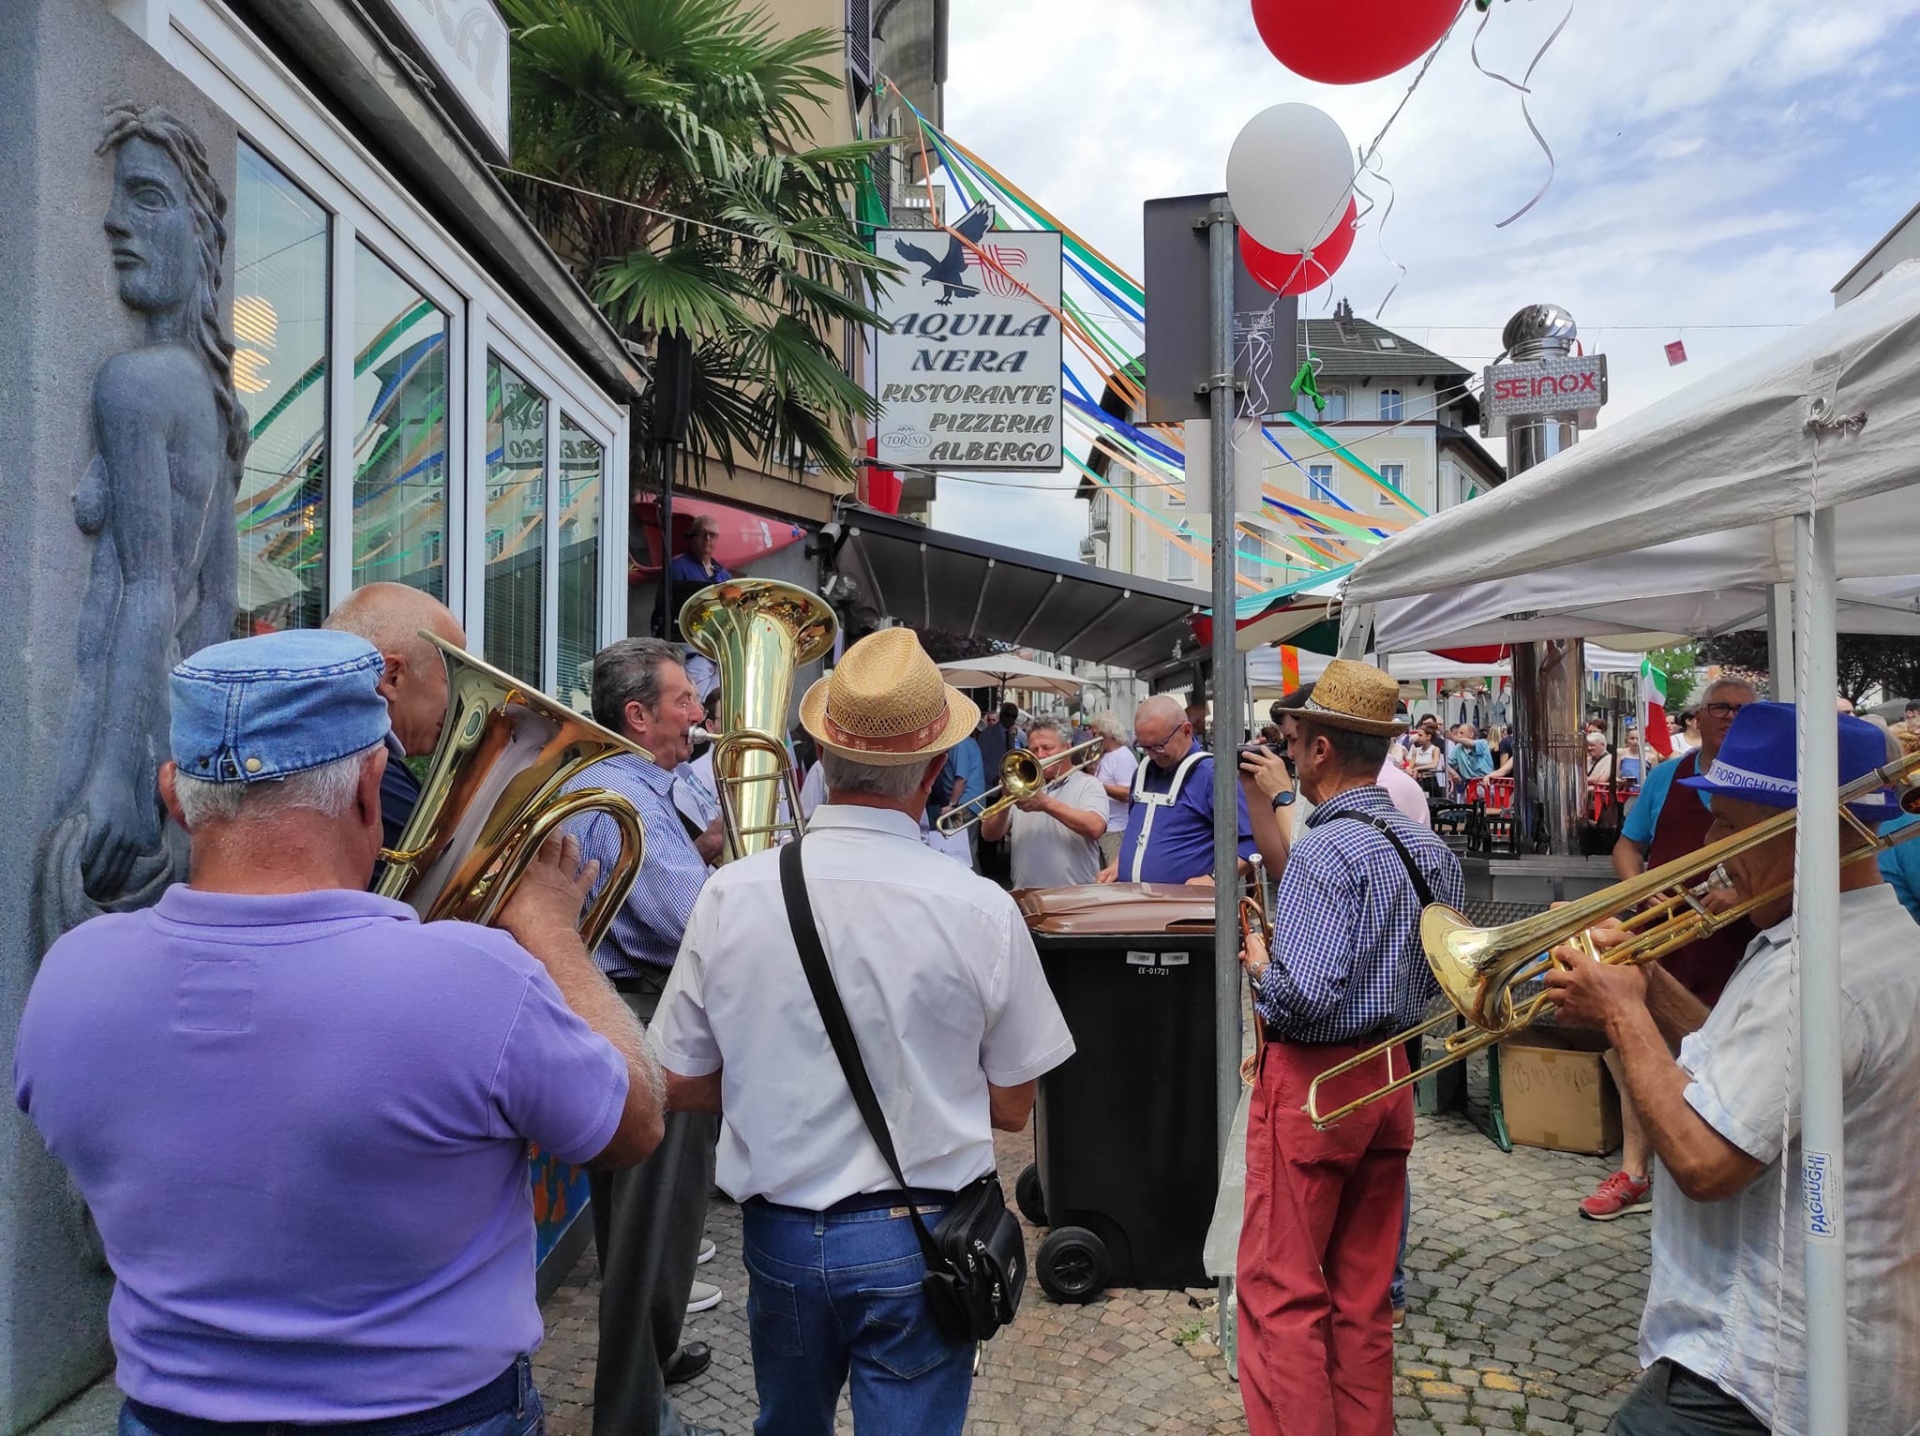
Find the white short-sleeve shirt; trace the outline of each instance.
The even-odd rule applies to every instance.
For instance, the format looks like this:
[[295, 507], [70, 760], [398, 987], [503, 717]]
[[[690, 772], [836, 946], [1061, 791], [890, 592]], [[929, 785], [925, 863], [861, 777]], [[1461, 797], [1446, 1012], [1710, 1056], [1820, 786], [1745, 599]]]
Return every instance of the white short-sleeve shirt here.
[[[1082, 837], [1049, 813], [1024, 811], [1016, 807], [1010, 812], [1011, 879], [1014, 889], [1072, 886], [1095, 883], [1101, 866], [1098, 840]], [[1106, 815], [1109, 802], [1099, 779], [1085, 772], [1071, 773], [1051, 789], [1050, 796], [1066, 806], [1097, 815]]]
[[[1009, 894], [921, 843], [915, 821], [892, 810], [829, 803], [817, 810], [804, 843], [804, 867], [819, 933], [910, 1186], [953, 1191], [994, 1169], [988, 1084], [1010, 1088], [1033, 1079], [1069, 1058], [1074, 1044], [1040, 968], [1032, 940]], [[850, 1196], [897, 1186], [857, 1111], [807, 984], [786, 915], [776, 853], [767, 851], [723, 867], [702, 889], [650, 1033], [662, 1065], [687, 1078], [722, 1072], [723, 1116], [715, 1179], [737, 1201], [758, 1195], [783, 1205], [821, 1211]]]
[[[1639, 1349], [1643, 1366], [1665, 1356], [1730, 1392], [1782, 1436], [1806, 1431], [1805, 1301], [1799, 1051], [1788, 1046], [1798, 1001], [1793, 918], [1758, 934], [1702, 1029], [1686, 1037], [1677, 1060], [1691, 1077], [1684, 1099], [1714, 1130], [1766, 1167], [1743, 1191], [1718, 1202], [1686, 1199], [1663, 1169], [1656, 1174], [1651, 1278]], [[1850, 1335], [1848, 1431], [1854, 1436], [1901, 1436], [1920, 1427], [1920, 932], [1889, 887], [1877, 885], [1840, 893], [1843, 1103], [1842, 1182]], [[1779, 1239], [1785, 1199], [1785, 1244]]]

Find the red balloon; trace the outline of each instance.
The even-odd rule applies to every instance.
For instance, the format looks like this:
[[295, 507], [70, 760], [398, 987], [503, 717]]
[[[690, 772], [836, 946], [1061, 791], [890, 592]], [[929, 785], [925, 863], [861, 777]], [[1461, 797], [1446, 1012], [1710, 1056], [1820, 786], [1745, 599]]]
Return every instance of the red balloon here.
[[1357, 201], [1350, 199], [1345, 216], [1326, 241], [1321, 244], [1303, 264], [1301, 255], [1277, 252], [1262, 245], [1243, 229], [1238, 232], [1242, 258], [1250, 274], [1264, 287], [1281, 295], [1302, 295], [1329, 281], [1349, 254], [1356, 236]]
[[1281, 63], [1303, 78], [1329, 84], [1354, 84], [1373, 80], [1400, 70], [1426, 53], [1444, 35], [1462, 8], [1463, 0], [1252, 0], [1253, 19], [1264, 43]]

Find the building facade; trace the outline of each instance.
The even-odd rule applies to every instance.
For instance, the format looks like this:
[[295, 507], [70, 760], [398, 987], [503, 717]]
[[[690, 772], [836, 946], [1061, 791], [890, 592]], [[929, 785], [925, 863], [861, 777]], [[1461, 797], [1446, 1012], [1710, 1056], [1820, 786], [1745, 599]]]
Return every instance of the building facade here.
[[[1468, 431], [1479, 422], [1478, 400], [1468, 391], [1469, 370], [1379, 325], [1352, 316], [1344, 302], [1334, 318], [1299, 322], [1299, 354], [1319, 361], [1317, 383], [1326, 405], [1316, 424], [1428, 513], [1451, 507], [1503, 481], [1504, 468]], [[1180, 490], [1150, 483], [1133, 484], [1128, 493], [1160, 522], [1145, 519], [1092, 482], [1082, 482], [1078, 493], [1089, 505], [1088, 535], [1081, 548], [1086, 561], [1111, 569], [1206, 588], [1211, 584], [1211, 526], [1205, 516], [1189, 518]], [[1276, 411], [1267, 427], [1286, 455], [1270, 446], [1265, 454], [1266, 485], [1326, 508], [1350, 510], [1353, 519], [1408, 517], [1407, 510], [1306, 432], [1278, 421]], [[1239, 574], [1261, 588], [1303, 577], [1309, 572], [1285, 537], [1292, 529], [1283, 524], [1242, 515], [1237, 540]], [[1113, 465], [1110, 480], [1124, 486], [1129, 472]], [[1181, 541], [1165, 532], [1186, 525]], [[1314, 407], [1304, 398], [1299, 404], [1311, 419]]]

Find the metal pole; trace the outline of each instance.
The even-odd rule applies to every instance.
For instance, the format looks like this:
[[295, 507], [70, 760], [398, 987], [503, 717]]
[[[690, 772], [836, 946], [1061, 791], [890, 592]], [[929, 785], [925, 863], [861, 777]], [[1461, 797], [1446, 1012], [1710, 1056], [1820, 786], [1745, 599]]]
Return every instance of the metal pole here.
[[[1237, 724], [1240, 710], [1235, 597], [1235, 399], [1234, 296], [1236, 272], [1236, 225], [1225, 197], [1213, 199], [1208, 209], [1210, 321], [1209, 369], [1211, 473], [1214, 747], [1213, 784], [1215, 905], [1214, 933], [1217, 1130], [1217, 1171], [1224, 1171], [1235, 1113], [1240, 1095], [1242, 980], [1238, 959], [1237, 822], [1237, 762], [1229, 724]], [[1220, 1279], [1219, 1328], [1222, 1349], [1231, 1356], [1235, 1349], [1233, 1278]]]
[[1793, 586], [1789, 584], [1772, 584], [1768, 592], [1768, 649], [1770, 698], [1775, 702], [1794, 702], [1794, 623], [1792, 598]]
[[1795, 597], [1798, 712], [1799, 778], [1795, 900], [1801, 1017], [1802, 1157], [1809, 1431], [1812, 1436], [1843, 1436], [1848, 1426], [1847, 1316], [1843, 1185], [1842, 1042], [1839, 925], [1838, 727], [1834, 707], [1837, 682], [1834, 533], [1830, 512], [1795, 517]]

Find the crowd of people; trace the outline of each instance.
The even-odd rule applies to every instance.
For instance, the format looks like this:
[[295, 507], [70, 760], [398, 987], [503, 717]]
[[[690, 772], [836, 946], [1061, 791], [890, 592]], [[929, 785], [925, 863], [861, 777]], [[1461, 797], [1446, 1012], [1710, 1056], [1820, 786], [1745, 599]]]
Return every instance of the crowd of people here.
[[[731, 862], [715, 783], [694, 752], [718, 707], [670, 637], [619, 639], [593, 660], [593, 717], [637, 746], [575, 780], [625, 797], [646, 825], [645, 857], [603, 940], [589, 952], [577, 924], [621, 849], [611, 818], [578, 815], [543, 845], [492, 927], [435, 921], [368, 890], [421, 795], [405, 761], [433, 750], [446, 713], [447, 675], [419, 630], [462, 642], [453, 614], [414, 589], [368, 585], [319, 630], [254, 637], [207, 648], [174, 668], [163, 800], [192, 845], [191, 877], [150, 910], [99, 917], [56, 943], [37, 974], [16, 1044], [15, 1098], [74, 1177], [117, 1277], [111, 1313], [126, 1436], [536, 1436], [544, 1422], [528, 1356], [540, 1340], [527, 1146], [589, 1170], [600, 1289], [595, 1436], [702, 1436], [669, 1394], [713, 1359], [682, 1335], [686, 1315], [728, 1296], [699, 1278], [713, 1193], [740, 1205], [759, 1433], [827, 1436], [844, 1391], [859, 1431], [961, 1432], [976, 1351], [934, 1315], [929, 1227], [994, 1175], [994, 1133], [1027, 1125], [1041, 1079], [1075, 1051], [1009, 887], [1267, 881], [1273, 901], [1240, 953], [1261, 1035], [1248, 1098], [1246, 1196], [1237, 1263], [1240, 1392], [1253, 1435], [1393, 1431], [1393, 1330], [1402, 1315], [1414, 1096], [1405, 1085], [1322, 1130], [1305, 1111], [1308, 1085], [1343, 1059], [1366, 1058], [1322, 1096], [1322, 1109], [1406, 1077], [1409, 1055], [1393, 1042], [1439, 995], [1419, 938], [1422, 911], [1467, 902], [1461, 856], [1431, 827], [1431, 805], [1512, 772], [1506, 735], [1408, 717], [1390, 675], [1345, 659], [1277, 702], [1259, 743], [1207, 743], [1207, 710], [1164, 695], [1081, 725], [1001, 709], [985, 719], [902, 627], [866, 636], [801, 697], [794, 755], [805, 836]], [[1645, 1374], [1610, 1429], [1644, 1433], [1805, 1429], [1804, 1284], [1798, 1240], [1775, 1240], [1783, 1204], [1801, 1202], [1796, 1084], [1779, 1048], [1797, 997], [1790, 833], [1724, 862], [1702, 906], [1759, 900], [1747, 919], [1647, 968], [1594, 961], [1626, 933], [1612, 920], [1557, 952], [1547, 986], [1560, 1020], [1605, 1032], [1627, 1123], [1622, 1168], [1580, 1206], [1589, 1218], [1653, 1212], [1654, 1273], [1640, 1339]], [[1883, 789], [1854, 804], [1840, 889], [1846, 1245], [1853, 1322], [1852, 1431], [1902, 1433], [1920, 1424], [1920, 1138], [1910, 1117], [1920, 1099], [1920, 845], [1857, 854], [1858, 832], [1913, 825]], [[1625, 878], [1795, 806], [1794, 711], [1729, 678], [1706, 689], [1686, 748], [1645, 774], [1613, 859]], [[1837, 716], [1843, 782], [1920, 743], [1920, 704], [1893, 727]], [[1234, 764], [1236, 872], [1214, 870], [1214, 766]], [[1011, 750], [1028, 751], [1040, 780], [1015, 803], [986, 806]]]

